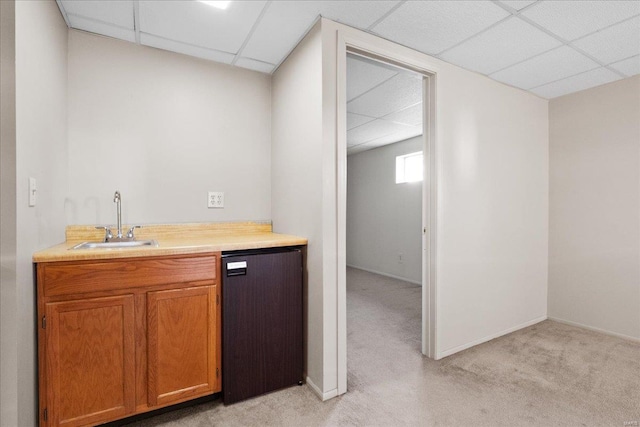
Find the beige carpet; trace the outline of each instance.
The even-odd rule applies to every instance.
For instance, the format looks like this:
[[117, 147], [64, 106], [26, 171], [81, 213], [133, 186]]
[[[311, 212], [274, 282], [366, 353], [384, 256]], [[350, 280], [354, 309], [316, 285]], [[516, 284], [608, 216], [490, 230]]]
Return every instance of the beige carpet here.
[[420, 287], [354, 269], [348, 269], [348, 394], [322, 403], [307, 386], [291, 388], [226, 407], [217, 401], [175, 411], [134, 423], [139, 426], [246, 426], [283, 425], [288, 426], [351, 425], [490, 426], [620, 426], [640, 420], [640, 344], [550, 321], [543, 322], [436, 362], [420, 355]]

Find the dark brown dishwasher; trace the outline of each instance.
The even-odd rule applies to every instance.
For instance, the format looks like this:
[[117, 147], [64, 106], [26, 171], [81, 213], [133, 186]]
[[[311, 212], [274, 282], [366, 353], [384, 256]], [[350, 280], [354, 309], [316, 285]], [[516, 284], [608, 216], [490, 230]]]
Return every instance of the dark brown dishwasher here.
[[300, 248], [278, 248], [252, 251], [226, 252], [222, 254], [223, 301], [222, 310], [223, 321], [222, 336], [222, 390], [224, 403], [228, 404], [296, 384], [302, 384], [303, 367], [302, 254]]

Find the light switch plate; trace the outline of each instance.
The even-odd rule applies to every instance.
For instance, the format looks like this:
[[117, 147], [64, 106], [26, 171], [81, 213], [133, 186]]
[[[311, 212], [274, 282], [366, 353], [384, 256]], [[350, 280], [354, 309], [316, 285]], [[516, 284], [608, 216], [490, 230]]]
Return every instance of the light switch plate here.
[[224, 192], [214, 192], [210, 191], [209, 193], [208, 191], [208, 208], [224, 208]]
[[32, 207], [36, 205], [37, 199], [37, 192], [36, 179], [30, 176], [29, 181], [29, 189], [28, 187], [29, 195], [29, 206]]

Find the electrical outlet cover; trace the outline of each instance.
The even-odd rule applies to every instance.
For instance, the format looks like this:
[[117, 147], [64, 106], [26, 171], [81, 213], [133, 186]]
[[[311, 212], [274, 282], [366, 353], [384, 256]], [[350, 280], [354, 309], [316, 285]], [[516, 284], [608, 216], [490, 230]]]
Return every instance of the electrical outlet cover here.
[[208, 191], [208, 208], [224, 208], [224, 192], [214, 192], [210, 191], [209, 193]]

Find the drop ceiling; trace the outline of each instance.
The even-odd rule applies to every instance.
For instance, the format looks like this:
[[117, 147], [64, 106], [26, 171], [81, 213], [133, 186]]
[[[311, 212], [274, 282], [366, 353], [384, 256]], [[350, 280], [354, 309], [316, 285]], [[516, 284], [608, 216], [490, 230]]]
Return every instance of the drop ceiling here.
[[293, 49], [320, 16], [366, 31], [499, 81], [531, 92], [545, 98], [552, 98], [599, 85], [640, 73], [640, 0], [617, 1], [613, 0], [569, 1], [554, 0], [434, 1], [233, 1], [226, 10], [220, 10], [194, 0], [170, 1], [122, 0], [118, 1], [56, 0], [69, 27], [271, 74]]
[[349, 54], [347, 60], [347, 154], [349, 155], [404, 140], [422, 134], [422, 77], [418, 74], [365, 58]]

